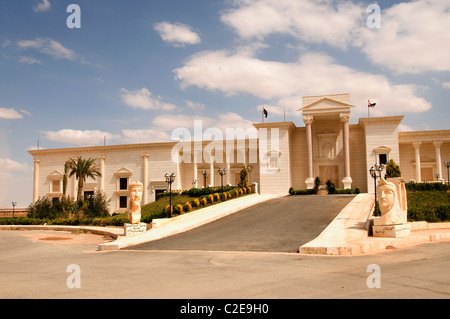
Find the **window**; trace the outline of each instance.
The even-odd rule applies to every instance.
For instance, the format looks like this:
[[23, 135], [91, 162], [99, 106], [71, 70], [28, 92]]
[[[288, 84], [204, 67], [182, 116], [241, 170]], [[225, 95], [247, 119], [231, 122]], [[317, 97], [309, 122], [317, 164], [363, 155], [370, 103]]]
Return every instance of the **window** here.
[[127, 206], [127, 196], [120, 196], [119, 203], [119, 208], [125, 208], [126, 210]]
[[379, 164], [381, 165], [385, 164], [384, 165], [388, 163], [387, 156], [387, 154], [379, 154]]
[[128, 188], [128, 178], [120, 178], [120, 190], [127, 190]]
[[59, 180], [53, 180], [52, 183], [52, 192], [55, 193], [60, 193], [61, 191], [60, 187], [61, 181]]
[[271, 169], [278, 169], [278, 158], [276, 157], [274, 158], [269, 158], [269, 163], [268, 168]]

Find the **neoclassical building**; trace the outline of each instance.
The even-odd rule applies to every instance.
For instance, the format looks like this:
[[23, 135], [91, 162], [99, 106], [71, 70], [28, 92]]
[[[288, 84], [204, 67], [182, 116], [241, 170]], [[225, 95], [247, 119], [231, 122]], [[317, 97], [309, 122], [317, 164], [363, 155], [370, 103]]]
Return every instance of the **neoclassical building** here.
[[[83, 192], [88, 195], [100, 191], [105, 192], [110, 202], [110, 212], [119, 212], [128, 210], [128, 185], [136, 179], [144, 184], [143, 204], [154, 201], [157, 193], [165, 191], [168, 187], [164, 175], [174, 173], [176, 177], [171, 189], [179, 190], [207, 186], [236, 185], [239, 180], [239, 173], [244, 165], [249, 171], [249, 182], [257, 184], [260, 193], [287, 194], [290, 187], [297, 189], [313, 188], [315, 177], [319, 177], [324, 184], [329, 179], [339, 188], [351, 188], [360, 187], [363, 192], [374, 192], [373, 177], [368, 173], [373, 164], [385, 164], [392, 159], [399, 165], [404, 179], [421, 182], [448, 181], [447, 169], [443, 163], [450, 160], [450, 130], [398, 132], [403, 116], [359, 118], [358, 124], [350, 124], [353, 106], [349, 94], [304, 97], [301, 113], [304, 126], [298, 127], [292, 122], [260, 123], [253, 124], [258, 131], [258, 137], [245, 136], [234, 140], [152, 143], [58, 149], [33, 150], [28, 152], [34, 157], [34, 177], [33, 200], [43, 197], [58, 198], [62, 196], [62, 181], [65, 161], [73, 157], [96, 158], [103, 177], [87, 181]], [[67, 194], [76, 198], [77, 181], [73, 177], [68, 181]], [[219, 169], [226, 169], [226, 175], [219, 175]]]

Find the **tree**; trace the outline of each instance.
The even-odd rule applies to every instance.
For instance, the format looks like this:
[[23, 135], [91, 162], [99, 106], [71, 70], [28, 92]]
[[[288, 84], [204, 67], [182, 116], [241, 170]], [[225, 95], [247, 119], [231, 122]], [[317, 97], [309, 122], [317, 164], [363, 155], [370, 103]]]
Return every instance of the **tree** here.
[[63, 197], [65, 197], [67, 192], [67, 186], [69, 173], [70, 167], [70, 160], [68, 161], [66, 161], [64, 167], [63, 184]]
[[387, 165], [386, 167], [386, 171], [385, 178], [390, 178], [401, 177], [401, 173], [400, 168], [395, 162], [392, 158]]
[[238, 184], [239, 188], [248, 187], [248, 172], [244, 164], [243, 168], [240, 173], [240, 181]]
[[69, 177], [75, 175], [78, 181], [78, 187], [77, 200], [83, 200], [83, 192], [84, 184], [87, 178], [92, 178], [95, 180], [96, 177], [101, 177], [101, 172], [100, 174], [99, 168], [97, 164], [95, 164], [96, 159], [91, 158], [85, 159], [79, 157], [75, 159], [71, 158], [68, 162], [69, 169], [70, 173], [69, 172]]

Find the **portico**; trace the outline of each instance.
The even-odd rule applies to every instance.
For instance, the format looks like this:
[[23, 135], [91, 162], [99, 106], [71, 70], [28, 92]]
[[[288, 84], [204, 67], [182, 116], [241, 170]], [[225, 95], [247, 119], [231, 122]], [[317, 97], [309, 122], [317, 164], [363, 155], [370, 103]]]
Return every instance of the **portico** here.
[[315, 176], [319, 176], [323, 183], [330, 179], [337, 187], [341, 187], [346, 189], [352, 187], [352, 181], [350, 167], [350, 131], [349, 126], [351, 110], [354, 106], [350, 104], [350, 94], [341, 94], [337, 95], [308, 97], [303, 98], [303, 107], [298, 110], [303, 112], [303, 121], [306, 127], [307, 161], [308, 174], [305, 183], [308, 189], [314, 188], [314, 180]]

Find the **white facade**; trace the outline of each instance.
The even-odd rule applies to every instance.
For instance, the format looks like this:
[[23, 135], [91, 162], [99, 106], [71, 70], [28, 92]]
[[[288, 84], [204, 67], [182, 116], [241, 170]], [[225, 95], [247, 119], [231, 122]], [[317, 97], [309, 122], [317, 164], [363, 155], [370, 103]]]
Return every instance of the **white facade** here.
[[[128, 210], [128, 185], [134, 180], [144, 183], [143, 204], [154, 201], [157, 193], [168, 189], [164, 174], [176, 173], [176, 178], [172, 190], [184, 190], [194, 187], [236, 185], [239, 180], [239, 173], [244, 165], [250, 169], [249, 182], [259, 184], [260, 193], [287, 194], [290, 187], [297, 189], [312, 188], [315, 176], [319, 176], [323, 184], [329, 179], [339, 188], [361, 188], [362, 192], [373, 192], [373, 180], [368, 171], [375, 163], [382, 164], [392, 159], [399, 165], [405, 180], [426, 181], [447, 181], [447, 170], [443, 161], [450, 161], [450, 130], [415, 132], [397, 132], [403, 116], [360, 118], [358, 124], [350, 124], [352, 106], [349, 93], [325, 96], [305, 97], [301, 109], [304, 127], [298, 127], [292, 122], [253, 124], [259, 131], [259, 139], [235, 140], [228, 144], [224, 141], [182, 144], [175, 142], [38, 150], [28, 151], [34, 158], [34, 201], [43, 196], [53, 198], [62, 197], [64, 164], [68, 159], [80, 156], [97, 159], [102, 177], [86, 182], [83, 192], [104, 191], [110, 201], [110, 212], [120, 212]], [[77, 181], [73, 176], [68, 182], [66, 195], [77, 197]], [[221, 178], [218, 168], [227, 169], [227, 174]], [[206, 180], [202, 174], [206, 169], [208, 173]]]

